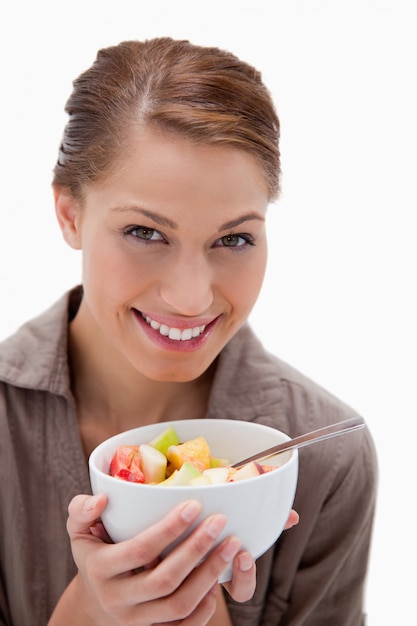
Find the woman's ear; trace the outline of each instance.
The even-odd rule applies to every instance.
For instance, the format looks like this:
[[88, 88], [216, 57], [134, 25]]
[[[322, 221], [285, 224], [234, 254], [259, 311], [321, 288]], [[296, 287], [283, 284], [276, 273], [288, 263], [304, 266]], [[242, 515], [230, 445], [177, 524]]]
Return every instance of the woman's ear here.
[[81, 249], [80, 217], [81, 211], [81, 207], [68, 190], [61, 188], [53, 188], [56, 216], [65, 241], [74, 249]]

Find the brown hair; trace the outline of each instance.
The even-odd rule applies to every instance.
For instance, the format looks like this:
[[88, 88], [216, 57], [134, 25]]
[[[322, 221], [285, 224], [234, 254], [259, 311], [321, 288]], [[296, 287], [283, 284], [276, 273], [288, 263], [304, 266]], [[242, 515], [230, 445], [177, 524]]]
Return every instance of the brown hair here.
[[69, 117], [64, 133], [57, 163], [54, 169], [53, 185], [67, 187], [76, 198], [81, 199], [85, 185], [98, 181], [108, 173], [117, 161], [123, 158], [132, 127], [143, 123], [167, 131], [174, 132], [197, 142], [228, 145], [250, 152], [257, 160], [265, 175], [271, 200], [278, 196], [280, 172], [279, 137], [279, 121], [270, 95], [258, 71], [229, 52], [217, 48], [197, 46], [190, 43], [169, 38], [157, 38], [144, 41], [126, 41], [114, 46], [100, 50], [93, 65], [76, 79], [65, 109]]

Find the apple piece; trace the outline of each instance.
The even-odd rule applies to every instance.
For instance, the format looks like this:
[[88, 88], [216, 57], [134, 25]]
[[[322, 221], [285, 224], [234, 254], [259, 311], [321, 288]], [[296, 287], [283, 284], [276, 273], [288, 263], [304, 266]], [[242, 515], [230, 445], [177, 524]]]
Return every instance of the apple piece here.
[[145, 478], [145, 483], [158, 483], [164, 481], [166, 476], [167, 460], [165, 456], [161, 451], [149, 444], [141, 444], [139, 447], [139, 452], [141, 460], [141, 468]]
[[213, 483], [212, 482], [209, 476], [205, 476], [204, 473], [199, 476], [192, 478], [190, 482], [190, 485], [195, 486], [206, 485], [210, 485]]
[[252, 461], [237, 470], [233, 475], [231, 479], [234, 482], [258, 476], [264, 472], [261, 466], [257, 462]]
[[166, 456], [168, 448], [172, 445], [178, 445], [180, 442], [179, 438], [174, 428], [170, 426], [147, 443], [155, 448], [161, 452]]
[[191, 484], [191, 480], [198, 477], [202, 475], [196, 467], [190, 462], [187, 461], [183, 463], [180, 469], [176, 469], [171, 475], [171, 476], [161, 483], [158, 484], [162, 485], [183, 486]]
[[260, 465], [263, 471], [263, 473], [266, 473], [277, 469], [281, 466], [277, 465], [266, 465], [262, 464]]
[[224, 466], [219, 466], [217, 467], [212, 467], [207, 469], [203, 471], [203, 476], [207, 476], [210, 480], [211, 484], [220, 484], [228, 482], [229, 472], [229, 468]]

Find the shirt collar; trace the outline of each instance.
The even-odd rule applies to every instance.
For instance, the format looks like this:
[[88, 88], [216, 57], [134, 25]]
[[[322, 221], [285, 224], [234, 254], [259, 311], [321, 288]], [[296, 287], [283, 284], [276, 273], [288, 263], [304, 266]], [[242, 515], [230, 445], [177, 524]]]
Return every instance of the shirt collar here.
[[82, 297], [82, 290], [79, 286], [67, 293], [50, 308], [40, 315], [22, 326], [11, 336], [0, 344], [0, 378], [4, 381], [18, 387], [48, 391], [52, 393], [67, 396], [71, 396], [67, 346], [68, 340], [68, 322], [74, 316]]

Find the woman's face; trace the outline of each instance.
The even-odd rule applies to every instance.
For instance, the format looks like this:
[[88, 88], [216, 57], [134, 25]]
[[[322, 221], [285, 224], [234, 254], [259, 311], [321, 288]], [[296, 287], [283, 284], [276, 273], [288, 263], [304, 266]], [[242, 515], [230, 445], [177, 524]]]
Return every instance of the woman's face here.
[[74, 220], [75, 238], [71, 245], [82, 249], [84, 297], [79, 314], [91, 337], [100, 337], [138, 372], [151, 379], [162, 381], [190, 381], [203, 373], [247, 318], [258, 296], [264, 276], [267, 253], [265, 223], [268, 195], [262, 172], [252, 156], [238, 149], [197, 144], [176, 136], [146, 130], [139, 133], [125, 160], [111, 177], [87, 190], [82, 209], [77, 209]]

